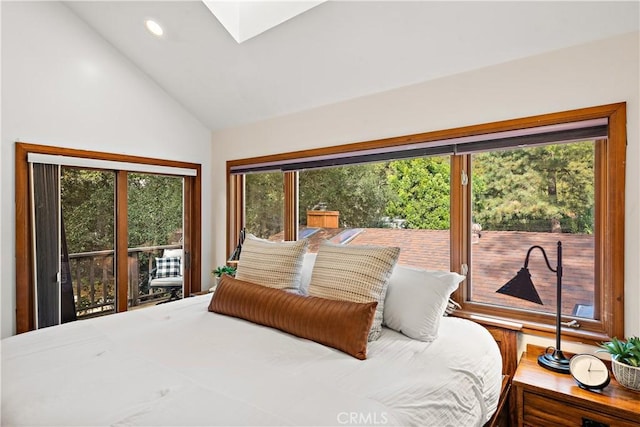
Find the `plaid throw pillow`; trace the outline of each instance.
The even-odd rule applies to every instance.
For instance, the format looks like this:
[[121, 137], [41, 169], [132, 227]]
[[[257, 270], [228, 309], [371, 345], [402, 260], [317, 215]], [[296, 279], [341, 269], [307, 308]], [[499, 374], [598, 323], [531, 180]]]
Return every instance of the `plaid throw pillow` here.
[[180, 276], [181, 258], [179, 257], [166, 257], [164, 258], [156, 258], [156, 278], [175, 277]]

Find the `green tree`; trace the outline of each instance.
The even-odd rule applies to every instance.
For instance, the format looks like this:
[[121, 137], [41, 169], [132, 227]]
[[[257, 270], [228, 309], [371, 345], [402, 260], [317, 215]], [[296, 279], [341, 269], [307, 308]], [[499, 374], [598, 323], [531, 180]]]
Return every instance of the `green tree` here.
[[267, 238], [282, 231], [283, 229], [284, 191], [283, 174], [280, 172], [263, 173], [249, 174], [245, 176], [245, 223], [248, 232], [262, 238]]
[[[68, 246], [70, 253], [114, 249], [115, 235], [114, 223], [115, 211], [115, 174], [112, 172], [63, 167], [61, 177], [61, 198]], [[128, 215], [129, 247], [158, 245], [176, 243], [180, 240], [182, 229], [182, 178], [156, 175], [130, 173], [128, 177]]]
[[473, 158], [473, 203], [474, 221], [480, 223], [484, 229], [535, 231], [548, 231], [559, 226], [565, 231], [587, 233], [593, 232], [594, 180], [594, 144], [590, 141], [578, 143], [562, 144], [477, 154]]
[[131, 173], [128, 176], [128, 211], [129, 247], [134, 247], [173, 244], [179, 243], [182, 237], [183, 215], [183, 181], [181, 177]]
[[115, 214], [114, 206], [115, 196], [115, 174], [110, 172], [63, 167], [61, 174], [61, 202], [68, 248], [70, 253], [84, 252], [113, 249], [115, 240], [114, 218]]
[[[588, 142], [561, 144], [475, 154], [473, 158], [473, 221], [481, 224], [484, 229], [500, 230], [549, 231], [553, 225], [569, 232], [591, 233], [593, 229], [594, 183], [594, 143]], [[383, 217], [404, 219], [407, 227], [419, 229], [450, 229], [450, 157], [426, 157], [395, 161], [300, 171], [299, 176], [299, 214], [301, 225], [306, 224], [306, 211], [316, 208], [323, 202], [329, 210], [340, 211], [340, 227], [384, 227]], [[269, 237], [281, 231], [283, 218], [283, 175], [279, 172], [246, 175], [246, 221], [248, 230], [262, 237]]]
[[361, 227], [375, 227], [379, 225], [381, 219], [385, 214], [385, 207], [389, 199], [393, 197], [386, 182], [387, 168], [388, 163], [372, 163], [361, 165], [355, 165], [303, 171], [299, 173], [299, 216], [301, 224], [306, 224], [306, 212], [315, 208], [319, 203], [325, 203], [328, 210], [340, 211], [339, 225], [344, 228]]
[[407, 228], [445, 230], [450, 228], [450, 163], [448, 157], [428, 157], [398, 161], [394, 161], [389, 164], [389, 172], [387, 178], [389, 190], [396, 196], [386, 204], [386, 214], [391, 217], [406, 219]]

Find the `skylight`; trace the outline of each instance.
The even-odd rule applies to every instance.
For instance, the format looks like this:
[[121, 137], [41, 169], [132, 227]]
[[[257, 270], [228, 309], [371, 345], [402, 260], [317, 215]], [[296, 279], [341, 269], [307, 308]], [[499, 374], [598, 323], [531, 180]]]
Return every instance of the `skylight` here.
[[237, 42], [241, 43], [266, 31], [322, 3], [327, 0], [305, 1], [219, 1], [203, 0], [203, 2]]
[[309, 237], [314, 234], [321, 230], [319, 229], [321, 228], [313, 227], [307, 227], [309, 228], [304, 228], [299, 230], [299, 234], [298, 238], [300, 239], [304, 239]]
[[351, 229], [346, 229], [341, 232], [337, 235], [330, 239], [331, 243], [340, 244], [346, 245], [358, 235], [365, 230], [361, 228], [349, 228]]

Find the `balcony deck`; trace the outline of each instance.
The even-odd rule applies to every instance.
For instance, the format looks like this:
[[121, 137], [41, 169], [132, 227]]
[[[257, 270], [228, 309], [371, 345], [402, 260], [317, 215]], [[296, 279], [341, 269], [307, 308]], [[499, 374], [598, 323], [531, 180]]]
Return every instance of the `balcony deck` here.
[[[74, 292], [74, 300], [78, 319], [83, 319], [115, 313], [115, 301], [114, 250], [95, 251], [69, 254], [71, 280]], [[149, 273], [152, 269], [154, 257], [159, 257], [165, 249], [174, 249], [181, 248], [181, 245], [158, 245], [154, 246], [132, 248], [128, 249], [128, 309], [135, 309], [157, 304], [167, 300], [170, 295], [170, 291], [148, 288]]]

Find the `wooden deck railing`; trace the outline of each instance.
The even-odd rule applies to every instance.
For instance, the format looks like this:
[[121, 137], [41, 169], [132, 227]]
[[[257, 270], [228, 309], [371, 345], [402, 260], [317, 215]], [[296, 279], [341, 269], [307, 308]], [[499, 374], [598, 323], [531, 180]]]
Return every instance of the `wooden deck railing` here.
[[[114, 250], [95, 251], [69, 254], [70, 265], [76, 310], [78, 318], [92, 317], [115, 312], [115, 305], [116, 283], [114, 273]], [[152, 291], [148, 287], [148, 276], [153, 267], [154, 257], [161, 255], [163, 250], [181, 248], [181, 245], [159, 245], [128, 249], [128, 306], [132, 307], [147, 303], [156, 301], [165, 297], [167, 293], [159, 290]]]

